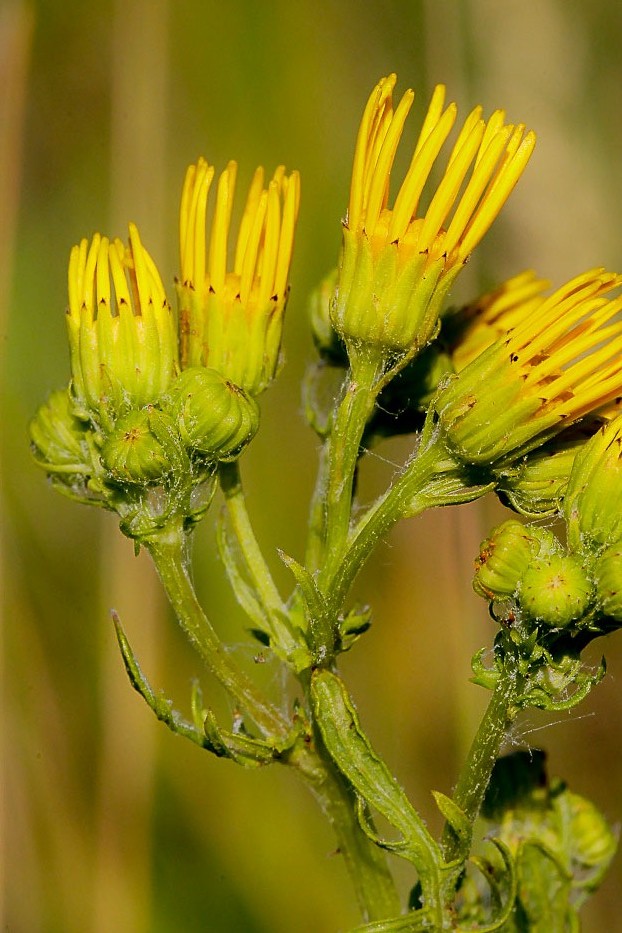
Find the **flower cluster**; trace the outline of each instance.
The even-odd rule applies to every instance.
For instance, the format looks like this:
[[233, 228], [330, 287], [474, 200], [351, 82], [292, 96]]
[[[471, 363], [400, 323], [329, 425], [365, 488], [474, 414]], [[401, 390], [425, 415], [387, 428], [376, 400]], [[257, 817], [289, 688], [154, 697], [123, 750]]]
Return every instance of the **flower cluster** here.
[[229, 231], [236, 171], [233, 161], [220, 176], [211, 234], [206, 238], [207, 199], [214, 170], [202, 159], [187, 172], [180, 212], [181, 273], [178, 282], [179, 311], [173, 314], [156, 264], [142, 244], [136, 225], [130, 223], [128, 246], [97, 234], [72, 249], [69, 262], [67, 323], [70, 349], [71, 377], [69, 392], [54, 393], [32, 421], [31, 434], [36, 458], [67, 492], [90, 501], [113, 502], [112, 486], [158, 484], [185, 466], [184, 455], [201, 465], [196, 482], [203, 481], [206, 466], [237, 458], [258, 428], [259, 412], [254, 397], [276, 377], [299, 199], [299, 174], [286, 175], [281, 165], [264, 189], [262, 168], [255, 172], [238, 232], [233, 269], [228, 268]]
[[[481, 107], [474, 108], [450, 138], [458, 117], [455, 103], [446, 104], [444, 85], [435, 87], [404, 176], [390, 199], [391, 174], [414, 96], [408, 89], [394, 108], [395, 74], [379, 81], [368, 100], [357, 137], [339, 268], [326, 278], [313, 301], [313, 326], [318, 348], [326, 361], [355, 373], [380, 372], [381, 401], [363, 429], [363, 439], [417, 429], [428, 406], [449, 456], [469, 470], [483, 471], [509, 506], [530, 515], [564, 510], [575, 533], [566, 486], [589, 438], [614, 415], [622, 391], [622, 298], [612, 296], [622, 277], [599, 268], [584, 272], [547, 296], [548, 283], [530, 271], [514, 277], [458, 313], [445, 307], [450, 288], [468, 258], [492, 224], [520, 178], [532, 154], [536, 137], [521, 124], [507, 123], [500, 109], [484, 120]], [[217, 179], [214, 168], [202, 158], [188, 168], [182, 192], [179, 227], [180, 269], [177, 281], [178, 313], [172, 313], [160, 275], [135, 226], [130, 224], [129, 245], [97, 235], [73, 248], [70, 256], [68, 326], [71, 366], [70, 393], [52, 395], [33, 423], [31, 433], [39, 462], [58, 476], [74, 473], [89, 477], [88, 483], [158, 483], [181, 466], [178, 455], [202, 467], [237, 458], [259, 427], [256, 398], [274, 379], [280, 366], [282, 330], [300, 195], [299, 175], [279, 166], [267, 182], [261, 167], [254, 173], [235, 235], [232, 226], [237, 165], [231, 161]], [[582, 501], [582, 535], [595, 539], [604, 522], [591, 479], [586, 493], [573, 487], [572, 502]], [[616, 501], [617, 467], [608, 451], [609, 501]], [[314, 420], [328, 430], [332, 421], [328, 414]], [[584, 524], [592, 513], [592, 532]]]

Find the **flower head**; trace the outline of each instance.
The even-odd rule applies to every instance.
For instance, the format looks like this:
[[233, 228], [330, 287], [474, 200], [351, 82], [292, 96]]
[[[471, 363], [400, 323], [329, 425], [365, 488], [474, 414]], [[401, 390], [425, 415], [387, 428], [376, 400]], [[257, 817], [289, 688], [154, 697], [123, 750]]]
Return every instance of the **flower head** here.
[[208, 198], [215, 170], [202, 158], [187, 171], [182, 197], [180, 216], [181, 274], [179, 288], [181, 345], [180, 350], [182, 368], [207, 365], [252, 395], [260, 393], [275, 377], [279, 359], [283, 318], [288, 292], [288, 281], [299, 202], [299, 176], [296, 171], [287, 176], [282, 165], [277, 169], [265, 189], [263, 169], [258, 168], [250, 186], [236, 241], [233, 263], [228, 260], [229, 240], [237, 165], [231, 161], [219, 177], [209, 238], [206, 231]]
[[622, 393], [622, 321], [618, 320], [622, 298], [608, 299], [604, 295], [622, 283], [622, 277], [596, 268], [573, 279], [537, 305], [503, 337], [498, 339], [472, 361], [440, 390], [434, 403], [442, 428], [451, 447], [467, 463], [491, 465], [517, 458], [561, 431], [565, 427], [600, 408]]
[[393, 75], [382, 79], [371, 94], [363, 116], [356, 145], [348, 210], [343, 227], [343, 247], [341, 267], [332, 307], [333, 325], [346, 342], [380, 347], [393, 352], [412, 354], [428, 343], [435, 330], [443, 302], [454, 279], [503, 206], [527, 164], [535, 143], [535, 136], [522, 125], [504, 124], [504, 111], [495, 111], [488, 121], [482, 120], [482, 107], [475, 108], [466, 119], [453, 146], [440, 181], [426, 209], [421, 210], [421, 200], [431, 172], [457, 118], [456, 104], [444, 107], [445, 87], [436, 86], [415, 147], [409, 168], [390, 209], [389, 202], [390, 177], [396, 152], [415, 94], [407, 89], [395, 111], [391, 98], [397, 77]]
[[175, 325], [157, 267], [142, 245], [136, 226], [130, 223], [128, 248], [118, 239], [110, 241], [96, 233], [90, 244], [85, 239], [71, 250], [68, 275], [69, 301], [67, 320], [70, 346], [73, 394], [77, 413], [109, 426], [120, 413], [151, 403], [165, 391], [176, 371], [177, 342]]

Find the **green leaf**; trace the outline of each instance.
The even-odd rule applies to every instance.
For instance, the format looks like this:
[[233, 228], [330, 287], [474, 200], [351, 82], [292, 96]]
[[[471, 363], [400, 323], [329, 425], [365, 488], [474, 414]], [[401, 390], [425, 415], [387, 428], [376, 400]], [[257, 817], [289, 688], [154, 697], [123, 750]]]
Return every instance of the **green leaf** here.
[[359, 817], [362, 827], [377, 844], [412, 862], [416, 866], [422, 880], [433, 875], [437, 877], [442, 869], [440, 850], [385, 763], [377, 756], [361, 729], [358, 717], [341, 679], [335, 674], [326, 670], [314, 670], [311, 681], [311, 696], [315, 718], [329, 753], [366, 805], [376, 810], [400, 833], [402, 838], [396, 841], [382, 840], [374, 831], [366, 817], [366, 806], [359, 805]]
[[114, 611], [112, 615], [118, 642], [130, 681], [135, 690], [140, 694], [159, 720], [166, 724], [171, 731], [188, 739], [202, 747], [214, 751], [210, 746], [203, 732], [195, 726], [183, 719], [179, 713], [173, 709], [171, 700], [161, 693], [156, 694], [143, 673], [137, 661], [121, 625], [118, 615]]
[[228, 758], [245, 767], [252, 768], [271, 763], [279, 756], [282, 750], [269, 742], [249, 736], [241, 732], [226, 731], [218, 726], [214, 713], [210, 710], [205, 710], [204, 730], [210, 749], [219, 757]]
[[459, 838], [461, 845], [461, 859], [467, 855], [469, 846], [472, 836], [472, 830], [471, 825], [465, 813], [453, 800], [441, 792], [432, 790], [432, 794], [439, 810], [453, 831]]
[[312, 576], [302, 565], [279, 549], [279, 556], [292, 573], [301, 592], [305, 607], [305, 613], [307, 617], [310, 646], [313, 656], [313, 664], [327, 664], [334, 656], [339, 633], [337, 620], [333, 618], [327, 610], [326, 600], [320, 592]]

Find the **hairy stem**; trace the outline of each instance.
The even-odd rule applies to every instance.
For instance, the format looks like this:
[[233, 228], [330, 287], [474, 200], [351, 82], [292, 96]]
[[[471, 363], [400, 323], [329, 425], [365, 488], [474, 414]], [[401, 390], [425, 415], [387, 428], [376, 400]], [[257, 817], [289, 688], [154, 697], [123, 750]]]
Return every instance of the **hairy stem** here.
[[[472, 829], [480, 811], [491, 776], [493, 768], [509, 729], [517, 714], [515, 703], [518, 688], [516, 675], [504, 670], [498, 681], [471, 746], [454, 791], [453, 801], [464, 813]], [[441, 845], [445, 861], [449, 862], [458, 857], [465, 857], [470, 849], [470, 839], [460, 839], [450, 826], [446, 824], [442, 838]]]
[[309, 566], [310, 571], [319, 570], [318, 586], [322, 590], [324, 584], [331, 579], [343, 556], [349, 531], [355, 473], [360, 451], [360, 443], [368, 420], [373, 410], [380, 387], [380, 379], [383, 367], [381, 361], [361, 359], [358, 366], [345, 385], [343, 396], [335, 412], [330, 434], [323, 455], [327, 461], [320, 473], [321, 487], [316, 491], [318, 500], [323, 511], [323, 521], [319, 524], [317, 515], [311, 532], [320, 537], [320, 545], [309, 549], [318, 561], [317, 566]]
[[153, 560], [167, 595], [182, 629], [201, 657], [209, 671], [213, 674], [241, 708], [247, 712], [266, 736], [283, 737], [289, 732], [290, 726], [245, 674], [230, 658], [199, 603], [190, 578], [188, 562], [188, 541], [181, 520], [171, 523], [159, 533], [143, 541]]

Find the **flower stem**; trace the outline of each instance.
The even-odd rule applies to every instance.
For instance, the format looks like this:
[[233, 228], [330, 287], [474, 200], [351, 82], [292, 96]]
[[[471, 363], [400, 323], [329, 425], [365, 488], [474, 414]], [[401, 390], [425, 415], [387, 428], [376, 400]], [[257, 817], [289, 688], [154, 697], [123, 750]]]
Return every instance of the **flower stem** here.
[[190, 577], [188, 563], [188, 538], [181, 521], [177, 520], [168, 524], [166, 528], [142, 541], [151, 555], [162, 583], [182, 629], [208, 668], [235, 700], [251, 717], [266, 736], [275, 737], [286, 737], [291, 727], [226, 653], [225, 649], [198, 602]]
[[327, 458], [328, 468], [320, 471], [320, 477], [326, 487], [318, 490], [318, 500], [323, 503], [324, 520], [321, 529], [311, 529], [321, 536], [321, 547], [314, 549], [321, 561], [309, 570], [320, 569], [318, 584], [320, 590], [331, 579], [343, 556], [349, 531], [355, 473], [360, 451], [360, 443], [368, 420], [373, 410], [380, 387], [383, 369], [382, 360], [361, 357], [346, 383], [342, 398], [335, 412], [331, 432], [327, 441], [328, 449], [324, 452]]
[[220, 463], [218, 471], [221, 488], [224, 496], [229, 518], [255, 592], [265, 611], [271, 627], [271, 635], [285, 657], [294, 655], [299, 646], [288, 624], [287, 612], [255, 536], [247, 509], [238, 463]]
[[[517, 676], [503, 669], [471, 746], [454, 791], [453, 801], [464, 813], [472, 829], [479, 814], [490, 779], [492, 770], [508, 731], [518, 712], [515, 702], [518, 691]], [[441, 841], [441, 845], [445, 861], [449, 862], [456, 858], [465, 857], [470, 849], [470, 839], [461, 838], [446, 824]]]

